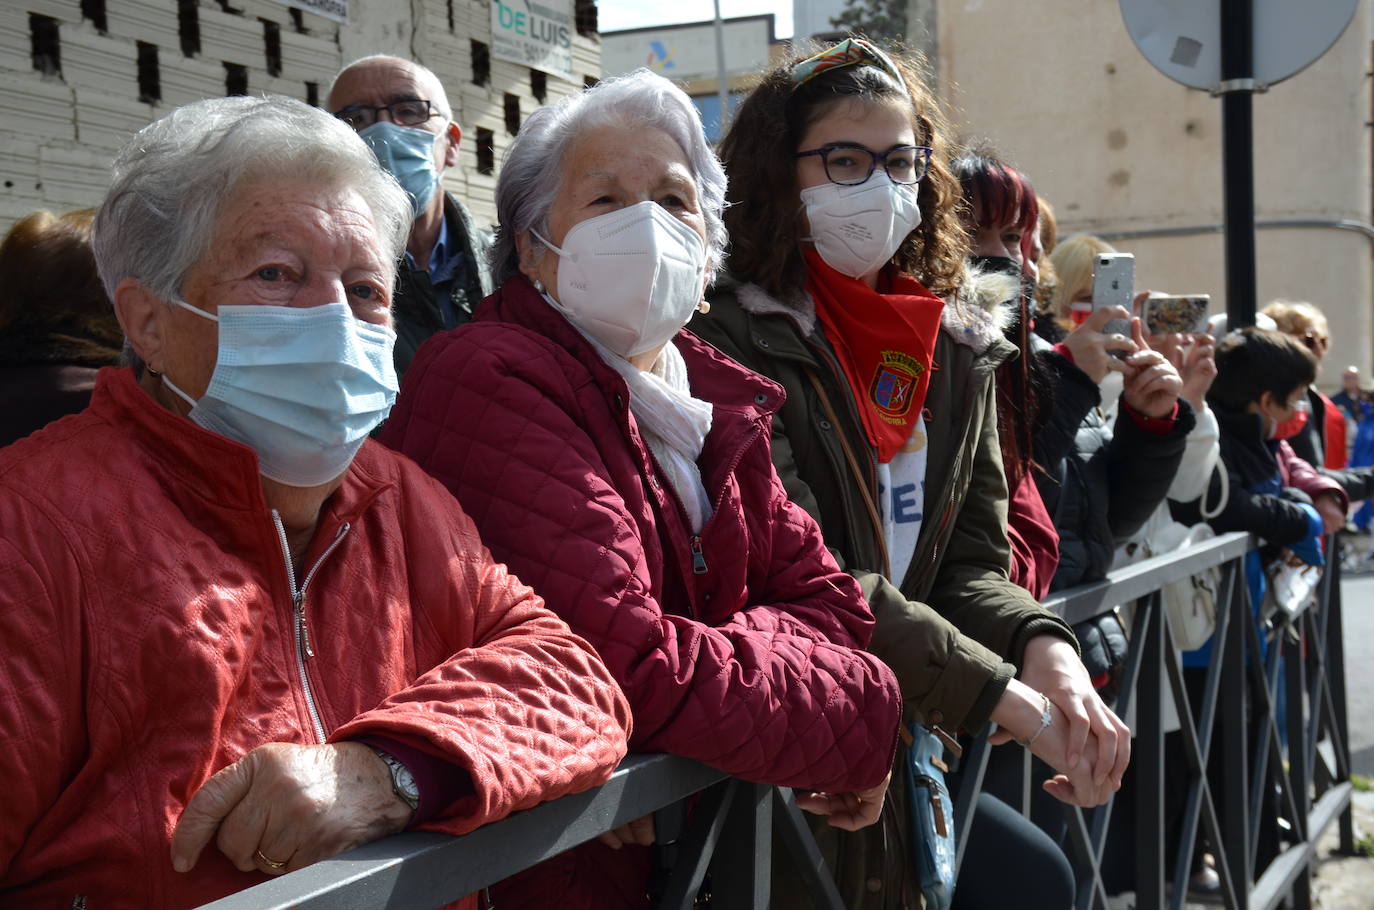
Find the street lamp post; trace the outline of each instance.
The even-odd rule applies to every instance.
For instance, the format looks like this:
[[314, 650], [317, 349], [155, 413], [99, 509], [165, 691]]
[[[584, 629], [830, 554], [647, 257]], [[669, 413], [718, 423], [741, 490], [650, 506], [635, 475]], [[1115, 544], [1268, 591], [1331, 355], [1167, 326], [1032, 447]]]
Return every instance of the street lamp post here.
[[1235, 329], [1254, 324], [1257, 304], [1253, 126], [1253, 95], [1256, 90], [1253, 61], [1253, 17], [1252, 0], [1221, 0], [1221, 58], [1222, 80], [1217, 89], [1222, 101], [1223, 196], [1225, 227], [1225, 257], [1228, 328]]

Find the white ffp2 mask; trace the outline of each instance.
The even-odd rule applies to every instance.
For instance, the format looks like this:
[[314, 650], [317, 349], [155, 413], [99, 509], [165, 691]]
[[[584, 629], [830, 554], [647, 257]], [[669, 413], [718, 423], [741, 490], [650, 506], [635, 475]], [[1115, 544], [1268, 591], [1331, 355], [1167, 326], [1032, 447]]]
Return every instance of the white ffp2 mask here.
[[867, 182], [854, 186], [845, 186], [829, 182], [802, 190], [800, 196], [811, 231], [810, 239], [823, 260], [838, 272], [853, 278], [860, 278], [877, 270], [890, 260], [904, 240], [922, 222], [917, 200], [917, 185], [896, 184], [884, 173], [876, 171]]
[[567, 233], [560, 248], [533, 231], [533, 235], [559, 256], [557, 307], [570, 322], [616, 354], [626, 358], [662, 347], [686, 324], [703, 293], [706, 258], [705, 244], [696, 232], [653, 202], [646, 201], [576, 223]]

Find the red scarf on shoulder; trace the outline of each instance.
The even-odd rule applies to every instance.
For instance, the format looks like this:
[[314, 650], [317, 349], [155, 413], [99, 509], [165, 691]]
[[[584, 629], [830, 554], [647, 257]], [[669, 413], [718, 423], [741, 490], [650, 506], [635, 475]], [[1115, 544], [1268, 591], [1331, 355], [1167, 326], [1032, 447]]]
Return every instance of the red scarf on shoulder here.
[[917, 423], [924, 404], [944, 303], [917, 281], [886, 268], [879, 282], [880, 291], [870, 289], [860, 280], [843, 275], [827, 265], [813, 249], [807, 249], [808, 287], [818, 315], [850, 386], [870, 442], [876, 447], [879, 461], [886, 464], [905, 445]]

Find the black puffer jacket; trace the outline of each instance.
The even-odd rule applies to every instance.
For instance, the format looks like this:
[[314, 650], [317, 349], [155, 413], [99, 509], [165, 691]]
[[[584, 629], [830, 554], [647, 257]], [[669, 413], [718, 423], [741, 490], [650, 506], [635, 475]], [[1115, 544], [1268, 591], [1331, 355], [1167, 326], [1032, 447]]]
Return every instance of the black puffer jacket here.
[[1046, 345], [1037, 352], [1056, 377], [1054, 412], [1036, 439], [1036, 461], [1045, 470], [1037, 473], [1037, 485], [1060, 536], [1060, 561], [1051, 590], [1059, 590], [1102, 578], [1110, 567], [1115, 550], [1137, 532], [1165, 498], [1181, 460], [1186, 436], [1196, 422], [1191, 407], [1180, 398], [1177, 417], [1169, 434], [1148, 433], [1120, 408], [1113, 426], [1099, 410], [1100, 393], [1096, 384], [1081, 370]]

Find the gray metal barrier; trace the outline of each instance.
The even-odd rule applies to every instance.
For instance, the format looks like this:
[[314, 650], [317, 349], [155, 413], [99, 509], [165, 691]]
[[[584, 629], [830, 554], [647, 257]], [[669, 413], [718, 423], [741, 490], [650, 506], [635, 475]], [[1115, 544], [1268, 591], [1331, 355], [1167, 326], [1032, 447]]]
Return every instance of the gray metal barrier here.
[[[1344, 852], [1354, 848], [1337, 543], [1328, 540], [1328, 563], [1315, 608], [1256, 627], [1242, 565], [1254, 541], [1235, 533], [1111, 573], [1107, 579], [1053, 596], [1046, 605], [1073, 623], [1133, 601], [1136, 607], [1117, 712], [1124, 715], [1135, 701], [1134, 882], [1137, 908], [1182, 908], [1197, 840], [1203, 835], [1215, 854], [1227, 908], [1311, 907], [1311, 869], [1318, 837], [1337, 821]], [[671, 875], [660, 890], [658, 908], [682, 910], [706, 903], [715, 908], [765, 908], [769, 903], [772, 849], [787, 850], [819, 910], [840, 910], [842, 903], [790, 790], [736, 780], [693, 761], [666, 755], [630, 756], [603, 787], [536, 807], [458, 838], [413, 833], [391, 837], [206, 905], [206, 909], [434, 907], [470, 894], [619, 825], [701, 794], [681, 832], [661, 823], [658, 832], [675, 854]], [[1211, 664], [1207, 669], [1201, 711], [1194, 717], [1160, 595], [1163, 587], [1215, 566], [1223, 573]], [[1090, 811], [1065, 806], [1066, 847], [1078, 875], [1078, 908], [1106, 910], [1108, 898], [1101, 873], [1114, 801]], [[1187, 761], [1187, 795], [1180, 836], [1169, 837], [1164, 816], [1165, 765], [1161, 691], [1174, 702]], [[955, 812], [961, 860], [988, 750], [983, 736], [968, 752]], [[1227, 772], [1215, 791], [1205, 769], [1217, 749]]]

